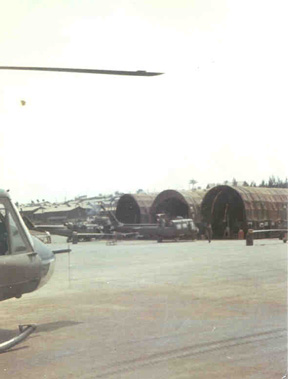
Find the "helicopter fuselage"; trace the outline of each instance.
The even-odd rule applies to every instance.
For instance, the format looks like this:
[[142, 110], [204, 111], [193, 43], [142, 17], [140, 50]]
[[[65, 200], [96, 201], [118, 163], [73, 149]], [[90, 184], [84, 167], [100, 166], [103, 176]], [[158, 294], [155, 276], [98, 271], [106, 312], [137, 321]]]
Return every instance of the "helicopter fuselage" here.
[[9, 195], [6, 191], [0, 190], [0, 301], [14, 297], [19, 298], [25, 293], [34, 291], [45, 284], [50, 278], [53, 272], [55, 263], [55, 255], [46, 245], [36, 238], [31, 236], [24, 223], [17, 209], [12, 202]]

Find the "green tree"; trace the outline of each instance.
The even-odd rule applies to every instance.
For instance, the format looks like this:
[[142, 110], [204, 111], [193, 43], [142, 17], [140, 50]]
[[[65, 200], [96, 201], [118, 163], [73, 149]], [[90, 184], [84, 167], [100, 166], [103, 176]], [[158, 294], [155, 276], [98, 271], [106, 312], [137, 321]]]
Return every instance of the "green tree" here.
[[271, 188], [272, 188], [276, 187], [276, 180], [273, 174], [270, 178], [269, 176], [268, 187]]
[[195, 179], [191, 179], [189, 182], [189, 184], [192, 186], [192, 190], [197, 183], [198, 183]]

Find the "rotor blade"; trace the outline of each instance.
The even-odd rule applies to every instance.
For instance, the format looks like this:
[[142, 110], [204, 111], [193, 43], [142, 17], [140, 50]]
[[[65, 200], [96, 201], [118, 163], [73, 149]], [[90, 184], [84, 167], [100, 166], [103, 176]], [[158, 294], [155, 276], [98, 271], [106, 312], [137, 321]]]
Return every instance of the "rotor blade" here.
[[15, 70], [38, 71], [62, 72], [81, 73], [98, 74], [117, 75], [140, 76], [152, 76], [161, 75], [162, 73], [149, 72], [145, 71], [127, 71], [109, 70], [105, 70], [85, 69], [63, 68], [59, 68], [37, 67], [29, 67], [7, 66], [0, 66], [1, 71], [2, 70]]

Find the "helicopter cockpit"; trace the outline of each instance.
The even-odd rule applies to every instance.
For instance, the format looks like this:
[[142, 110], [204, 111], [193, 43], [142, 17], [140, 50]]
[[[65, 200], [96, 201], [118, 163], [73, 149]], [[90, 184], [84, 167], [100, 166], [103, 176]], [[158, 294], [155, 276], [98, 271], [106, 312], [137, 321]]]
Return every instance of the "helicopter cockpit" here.
[[26, 234], [22, 224], [20, 226], [20, 219], [17, 214], [17, 210], [13, 206], [9, 198], [4, 198], [0, 197], [0, 255], [16, 254], [27, 253], [32, 250], [31, 242], [28, 234]]

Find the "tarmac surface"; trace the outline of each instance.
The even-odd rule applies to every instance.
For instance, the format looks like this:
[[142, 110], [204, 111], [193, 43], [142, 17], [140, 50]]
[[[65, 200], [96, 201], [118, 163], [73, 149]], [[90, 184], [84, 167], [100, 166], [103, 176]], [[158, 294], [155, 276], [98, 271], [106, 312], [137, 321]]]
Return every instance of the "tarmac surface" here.
[[[113, 247], [103, 242], [86, 242], [70, 246], [73, 253], [58, 255], [54, 274], [49, 283], [37, 292], [25, 295], [20, 299], [13, 299], [2, 302], [0, 316], [1, 320], [0, 341], [15, 336], [18, 324], [37, 323], [37, 329], [25, 342], [0, 355], [0, 378], [58, 378], [118, 378], [157, 379], [240, 378], [263, 379], [284, 378], [287, 372], [287, 245], [277, 239], [269, 240], [256, 240], [253, 246], [246, 246], [244, 241], [213, 241], [210, 245], [206, 241], [166, 243], [132, 241], [119, 243]], [[68, 247], [59, 236], [50, 247], [55, 249]]]

